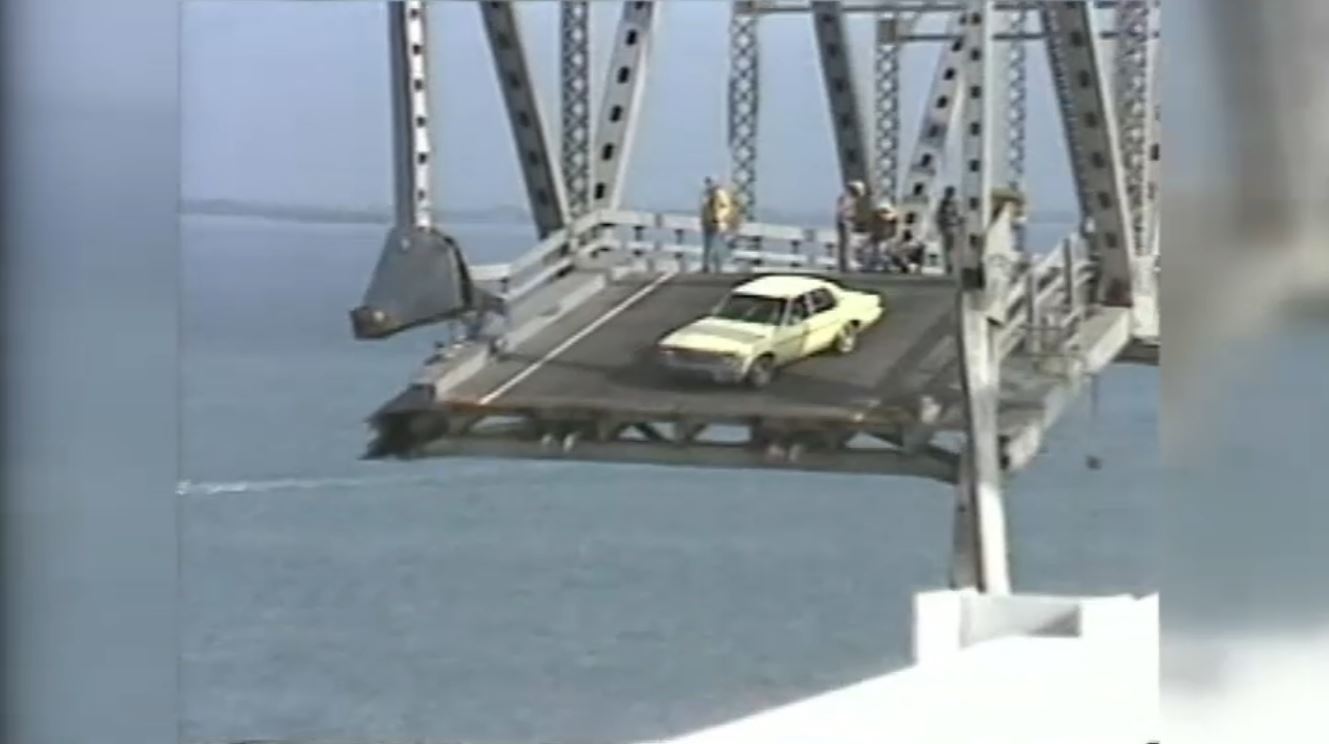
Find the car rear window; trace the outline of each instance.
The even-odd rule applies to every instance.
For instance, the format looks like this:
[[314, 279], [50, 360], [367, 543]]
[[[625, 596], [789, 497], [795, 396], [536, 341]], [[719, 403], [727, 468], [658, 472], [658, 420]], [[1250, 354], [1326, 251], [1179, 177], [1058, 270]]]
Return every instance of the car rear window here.
[[827, 289], [816, 289], [811, 294], [812, 312], [815, 314], [827, 311], [836, 306], [836, 301], [833, 295]]

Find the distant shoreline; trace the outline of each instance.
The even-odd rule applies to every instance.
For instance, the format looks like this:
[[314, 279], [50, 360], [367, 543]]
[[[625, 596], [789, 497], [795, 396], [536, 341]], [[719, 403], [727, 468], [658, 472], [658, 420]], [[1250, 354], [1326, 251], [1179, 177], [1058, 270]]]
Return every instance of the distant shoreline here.
[[[182, 200], [179, 211], [181, 215], [255, 218], [286, 222], [332, 224], [387, 225], [393, 221], [393, 211], [387, 207], [362, 209], [293, 205], [262, 204], [219, 199]], [[530, 225], [532, 218], [528, 212], [518, 207], [500, 206], [489, 208], [445, 211], [438, 215], [444, 223], [511, 225]], [[824, 223], [829, 227], [830, 221], [827, 215], [773, 213], [765, 217], [764, 221], [780, 224], [815, 225]], [[1030, 216], [1030, 224], [1074, 224], [1077, 220], [1072, 212], [1049, 212]], [[689, 209], [664, 209], [669, 213], [688, 213]]]

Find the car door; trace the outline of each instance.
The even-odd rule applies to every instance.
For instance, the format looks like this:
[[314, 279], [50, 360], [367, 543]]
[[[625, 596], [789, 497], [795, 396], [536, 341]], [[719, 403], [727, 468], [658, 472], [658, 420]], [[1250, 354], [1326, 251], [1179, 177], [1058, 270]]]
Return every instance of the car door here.
[[808, 294], [809, 306], [808, 330], [804, 342], [803, 355], [809, 355], [817, 353], [827, 348], [833, 343], [839, 328], [836, 297], [828, 289], [820, 288]]
[[786, 363], [801, 357], [805, 346], [809, 328], [808, 321], [810, 313], [806, 295], [800, 295], [788, 301], [782, 322], [776, 334], [774, 353], [778, 362]]

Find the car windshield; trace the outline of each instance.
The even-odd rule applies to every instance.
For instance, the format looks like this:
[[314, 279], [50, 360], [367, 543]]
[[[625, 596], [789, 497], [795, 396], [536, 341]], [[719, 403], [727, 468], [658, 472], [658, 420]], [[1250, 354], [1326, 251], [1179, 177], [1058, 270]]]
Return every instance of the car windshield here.
[[785, 304], [783, 299], [733, 293], [723, 301], [713, 314], [716, 318], [750, 323], [770, 325], [779, 325]]

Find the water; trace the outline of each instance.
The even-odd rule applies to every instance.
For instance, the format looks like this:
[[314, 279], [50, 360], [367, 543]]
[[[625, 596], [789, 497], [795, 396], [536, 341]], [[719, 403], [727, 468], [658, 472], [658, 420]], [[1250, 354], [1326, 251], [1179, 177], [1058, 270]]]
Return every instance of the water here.
[[[407, 380], [436, 337], [427, 330], [378, 344], [351, 341], [346, 311], [358, 299], [376, 257], [384, 229], [191, 216], [185, 220], [182, 511], [182, 689], [185, 739], [253, 738], [475, 741], [620, 741], [672, 735], [880, 674], [906, 663], [911, 596], [945, 581], [951, 493], [942, 485], [905, 479], [478, 460], [361, 463], [365, 415]], [[1024, 591], [1139, 592], [1154, 588], [1157, 373], [1120, 367], [1103, 378], [1101, 418], [1092, 424], [1083, 405], [1066, 416], [1036, 467], [1017, 479], [1011, 498], [1015, 582]], [[530, 242], [529, 228], [461, 226], [455, 231], [476, 263], [506, 258]], [[1104, 470], [1087, 472], [1083, 459], [1091, 450], [1105, 458]]]

